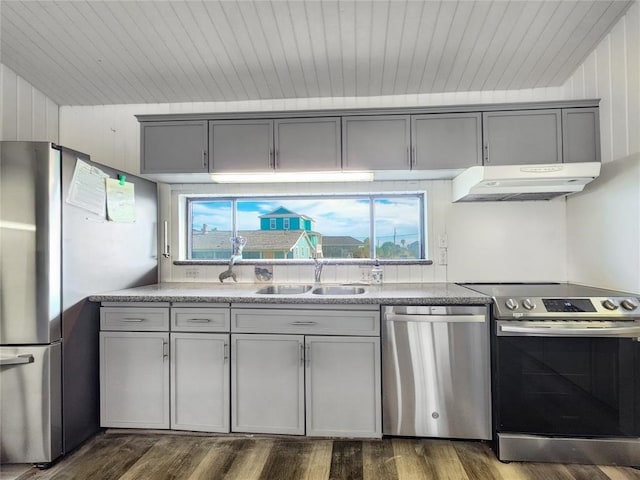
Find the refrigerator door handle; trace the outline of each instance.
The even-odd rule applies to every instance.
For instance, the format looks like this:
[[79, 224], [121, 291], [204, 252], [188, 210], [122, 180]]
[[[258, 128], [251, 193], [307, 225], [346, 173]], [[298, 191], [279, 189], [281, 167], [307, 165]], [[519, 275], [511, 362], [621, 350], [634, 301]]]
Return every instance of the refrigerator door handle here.
[[162, 252], [163, 257], [168, 258], [170, 257], [170, 247], [168, 237], [168, 221], [164, 221], [163, 238], [163, 254]]
[[20, 354], [22, 355], [17, 355], [13, 357], [4, 358], [0, 358], [0, 366], [10, 365], [27, 364], [34, 362], [34, 358], [32, 354]]

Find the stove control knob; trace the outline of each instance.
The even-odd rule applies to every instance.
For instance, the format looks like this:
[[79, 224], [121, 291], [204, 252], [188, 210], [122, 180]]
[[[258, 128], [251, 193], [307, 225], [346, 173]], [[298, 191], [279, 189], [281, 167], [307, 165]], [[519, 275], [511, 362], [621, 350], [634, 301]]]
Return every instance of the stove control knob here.
[[622, 307], [626, 310], [632, 311], [638, 308], [638, 304], [630, 299], [626, 299], [621, 302]]
[[614, 301], [610, 299], [605, 299], [607, 300], [602, 301], [602, 305], [605, 309], [610, 310], [615, 310], [619, 307], [618, 306]]
[[525, 309], [530, 310], [534, 309], [535, 308], [535, 304], [530, 300], [532, 299], [527, 298], [522, 301], [522, 305]]
[[505, 305], [509, 310], [514, 310], [518, 307], [518, 303], [513, 299], [510, 298], [506, 300]]

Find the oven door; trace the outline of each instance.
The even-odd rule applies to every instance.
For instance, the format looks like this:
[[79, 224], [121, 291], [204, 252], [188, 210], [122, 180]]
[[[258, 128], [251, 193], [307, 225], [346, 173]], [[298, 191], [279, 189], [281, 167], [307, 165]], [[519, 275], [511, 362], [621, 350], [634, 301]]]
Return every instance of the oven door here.
[[494, 340], [494, 387], [497, 431], [551, 436], [612, 437], [639, 437], [640, 431], [640, 327], [628, 325], [617, 330], [613, 327], [604, 327], [600, 337], [597, 329], [561, 328], [554, 334], [553, 328], [545, 327], [538, 331], [524, 322], [496, 322], [497, 330]]

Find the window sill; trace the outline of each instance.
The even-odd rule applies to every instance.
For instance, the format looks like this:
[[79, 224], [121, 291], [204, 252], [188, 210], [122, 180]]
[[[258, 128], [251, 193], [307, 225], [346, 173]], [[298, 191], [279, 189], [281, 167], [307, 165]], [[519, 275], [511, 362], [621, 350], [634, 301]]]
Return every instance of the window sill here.
[[[320, 261], [325, 265], [335, 265], [356, 266], [361, 265], [365, 266], [382, 265], [432, 265], [434, 261], [423, 259], [358, 259], [321, 259]], [[235, 267], [245, 265], [249, 266], [272, 265], [284, 266], [305, 265], [314, 265], [315, 261], [313, 260], [302, 259], [298, 260], [294, 259], [247, 259], [234, 262]], [[200, 265], [216, 265], [227, 266], [230, 260], [174, 260], [172, 264], [181, 266]]]

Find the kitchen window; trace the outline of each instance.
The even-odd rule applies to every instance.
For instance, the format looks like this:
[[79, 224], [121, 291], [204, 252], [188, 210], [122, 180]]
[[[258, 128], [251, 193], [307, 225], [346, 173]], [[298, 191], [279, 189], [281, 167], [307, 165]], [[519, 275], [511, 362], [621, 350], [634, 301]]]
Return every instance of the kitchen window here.
[[187, 260], [228, 260], [232, 252], [232, 239], [235, 235], [244, 237], [243, 259], [269, 260], [274, 259], [302, 260], [315, 258], [332, 259], [346, 259], [417, 260], [426, 259], [425, 211], [425, 197], [423, 193], [385, 193], [371, 194], [248, 197], [244, 196], [227, 197], [195, 196], [187, 198]]

